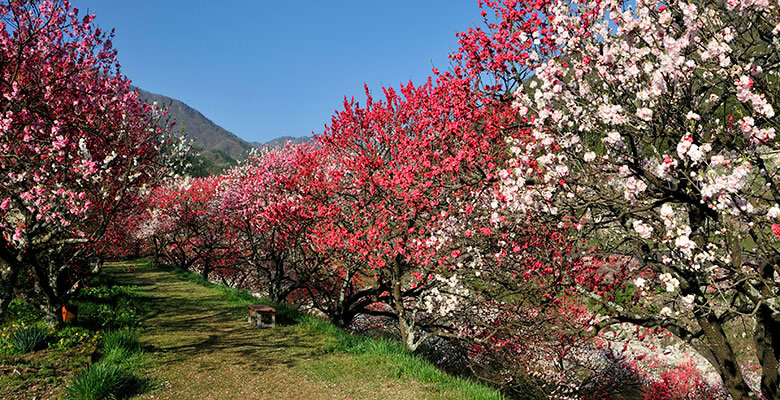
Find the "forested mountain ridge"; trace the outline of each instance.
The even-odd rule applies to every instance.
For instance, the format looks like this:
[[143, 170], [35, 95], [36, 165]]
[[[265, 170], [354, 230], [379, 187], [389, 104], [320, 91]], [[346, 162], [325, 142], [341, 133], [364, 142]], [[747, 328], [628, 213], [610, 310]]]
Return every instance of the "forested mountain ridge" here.
[[283, 136], [264, 143], [246, 141], [212, 121], [202, 113], [196, 109], [179, 100], [166, 96], [149, 92], [140, 88], [136, 88], [143, 100], [150, 104], [155, 102], [162, 108], [168, 108], [170, 120], [176, 121], [175, 132], [183, 132], [192, 143], [193, 148], [199, 155], [192, 158], [193, 169], [191, 173], [195, 176], [206, 176], [210, 174], [217, 174], [224, 170], [233, 166], [239, 161], [244, 159], [252, 148], [257, 148], [267, 146], [276, 147], [284, 145], [288, 141], [299, 143], [306, 141], [309, 137], [301, 137]]

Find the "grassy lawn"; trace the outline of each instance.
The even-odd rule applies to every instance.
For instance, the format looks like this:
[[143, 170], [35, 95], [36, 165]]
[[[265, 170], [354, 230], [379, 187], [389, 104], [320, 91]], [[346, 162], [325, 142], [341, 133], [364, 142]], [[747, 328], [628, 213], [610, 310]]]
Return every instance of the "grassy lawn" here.
[[246, 304], [259, 302], [246, 293], [205, 283], [196, 276], [178, 271], [154, 269], [144, 264], [117, 264], [105, 268], [111, 279], [138, 287], [149, 304], [140, 339], [147, 353], [146, 362], [137, 372], [151, 381], [155, 387], [133, 398], [148, 399], [459, 399], [501, 399], [500, 395], [494, 390], [444, 374], [428, 363], [407, 354], [397, 344], [349, 335], [320, 320], [281, 308], [275, 329], [252, 329], [247, 322]]
[[[57, 329], [47, 329], [41, 313], [18, 300], [14, 300], [9, 308], [7, 319], [0, 327], [0, 398], [20, 400], [29, 399], [56, 399], [65, 397], [74, 379], [81, 377], [89, 365], [96, 364], [122, 366], [122, 373], [127, 372], [128, 380], [132, 375], [133, 363], [142, 363], [143, 355], [106, 345], [104, 338], [114, 338], [122, 332], [132, 337], [131, 329], [140, 325], [140, 319], [142, 296], [133, 287], [119, 286], [107, 276], [101, 276], [93, 281], [70, 302], [79, 307], [77, 320]], [[136, 380], [133, 388], [126, 388], [126, 393], [143, 387], [143, 380]], [[93, 387], [89, 387], [81, 392], [94, 392]], [[85, 385], [94, 386], [94, 380]]]
[[22, 355], [0, 355], [0, 398], [7, 399], [53, 399], [60, 398], [63, 394], [64, 384], [79, 370], [86, 365], [90, 350], [84, 347], [78, 349], [56, 350], [42, 350]]

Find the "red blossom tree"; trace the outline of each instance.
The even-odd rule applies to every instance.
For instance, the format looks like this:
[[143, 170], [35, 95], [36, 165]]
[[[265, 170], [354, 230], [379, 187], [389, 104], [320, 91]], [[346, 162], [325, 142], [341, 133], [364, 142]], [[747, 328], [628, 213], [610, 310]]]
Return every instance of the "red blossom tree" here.
[[[363, 268], [359, 275], [371, 276], [375, 291], [365, 293], [385, 299], [387, 306], [366, 312], [391, 317], [397, 321], [401, 338], [407, 348], [414, 351], [427, 338], [453, 333], [447, 316], [461, 299], [468, 299], [468, 287], [458, 280], [458, 275], [466, 276], [470, 274], [460, 261], [464, 256], [457, 238], [464, 234], [459, 219], [468, 218], [473, 202], [478, 202], [499, 178], [491, 171], [502, 162], [507, 129], [514, 119], [511, 110], [473, 90], [472, 80], [452, 74], [443, 74], [421, 86], [405, 85], [399, 91], [384, 89], [385, 100], [376, 102], [369, 92], [363, 108], [354, 102], [345, 102], [345, 109], [336, 115], [319, 141], [334, 159], [341, 177], [338, 194], [343, 218], [319, 233], [321, 241], [336, 244], [341, 265]], [[490, 231], [487, 227], [474, 226], [475, 235]]]

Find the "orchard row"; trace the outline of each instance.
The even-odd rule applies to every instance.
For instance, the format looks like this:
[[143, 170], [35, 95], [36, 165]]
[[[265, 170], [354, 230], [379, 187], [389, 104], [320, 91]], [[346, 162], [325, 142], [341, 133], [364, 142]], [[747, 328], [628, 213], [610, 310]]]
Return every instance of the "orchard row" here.
[[[197, 179], [172, 178], [162, 173], [179, 148], [117, 72], [110, 40], [66, 5], [22, 2], [3, 6], [2, 176], [0, 313], [15, 294], [53, 313], [106, 258], [135, 250], [224, 282], [321, 312], [340, 327], [391, 329], [411, 352], [445, 344], [477, 373], [501, 385], [529, 378], [548, 396], [605, 398], [619, 390], [648, 398], [674, 398], [694, 390], [700, 398], [778, 398], [778, 359], [780, 355], [780, 256], [777, 241], [780, 195], [776, 141], [780, 50], [780, 12], [776, 3], [759, 0], [681, 3], [600, 1], [481, 1], [485, 26], [459, 34], [460, 47], [448, 72], [435, 71], [426, 83], [385, 89], [377, 98], [367, 88], [365, 105], [351, 100], [310, 143], [260, 150], [223, 175]], [[663, 335], [671, 335], [715, 373], [707, 382], [691, 363], [680, 365], [652, 350]]]

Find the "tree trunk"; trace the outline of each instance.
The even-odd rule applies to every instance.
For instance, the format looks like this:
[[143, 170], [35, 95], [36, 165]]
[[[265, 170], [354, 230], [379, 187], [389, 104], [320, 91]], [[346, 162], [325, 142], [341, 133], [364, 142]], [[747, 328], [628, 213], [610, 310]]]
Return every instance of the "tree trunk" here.
[[[340, 286], [339, 295], [333, 315], [331, 317], [331, 322], [337, 326], [342, 328], [347, 326], [347, 324], [351, 323], [352, 317], [347, 316], [347, 311], [350, 307], [346, 303], [347, 295], [347, 291], [350, 286], [350, 284], [352, 277], [352, 272], [351, 270], [347, 272], [344, 280]], [[349, 318], [349, 322], [346, 320]]]
[[64, 324], [62, 316], [62, 306], [47, 305], [47, 306], [41, 308], [41, 310], [44, 314], [44, 319], [46, 323], [48, 328], [53, 329], [60, 327]]
[[55, 328], [62, 325], [61, 308], [64, 302], [64, 294], [61, 287], [62, 279], [64, 279], [63, 274], [39, 263], [35, 262], [31, 264], [36, 275], [36, 282], [32, 294], [36, 297], [33, 301], [38, 303], [38, 309], [44, 314], [44, 318], [49, 328]]
[[21, 270], [20, 266], [16, 263], [12, 262], [8, 262], [4, 259], [0, 259], [0, 323], [3, 322], [9, 305], [14, 296], [14, 291], [20, 270]]
[[723, 329], [722, 324], [712, 312], [708, 312], [704, 315], [696, 315], [697, 321], [703, 330], [708, 341], [711, 352], [713, 367], [717, 370], [723, 381], [724, 386], [731, 396], [733, 400], [754, 400], [759, 399], [757, 395], [751, 391], [745, 380], [735, 354]]
[[273, 257], [274, 268], [273, 281], [271, 282], [271, 286], [273, 290], [273, 293], [271, 297], [271, 300], [276, 303], [280, 303], [284, 301], [286, 296], [283, 293], [283, 281], [285, 273], [284, 258], [282, 255]]
[[392, 270], [392, 292], [393, 304], [399, 325], [400, 335], [404, 346], [408, 351], [412, 352], [416, 351], [419, 343], [415, 343], [414, 321], [408, 322], [402, 292], [403, 262], [399, 254], [395, 259]]
[[756, 354], [762, 368], [761, 385], [762, 396], [766, 399], [776, 399], [780, 398], [780, 393], [778, 377], [778, 365], [780, 353], [780, 323], [773, 316], [773, 311], [768, 305], [764, 304], [760, 306], [756, 316], [756, 326], [754, 334], [756, 346]]
[[209, 263], [204, 263], [201, 273], [202, 277], [207, 281], [209, 280], [209, 275], [211, 271], [211, 267], [210, 267]]

